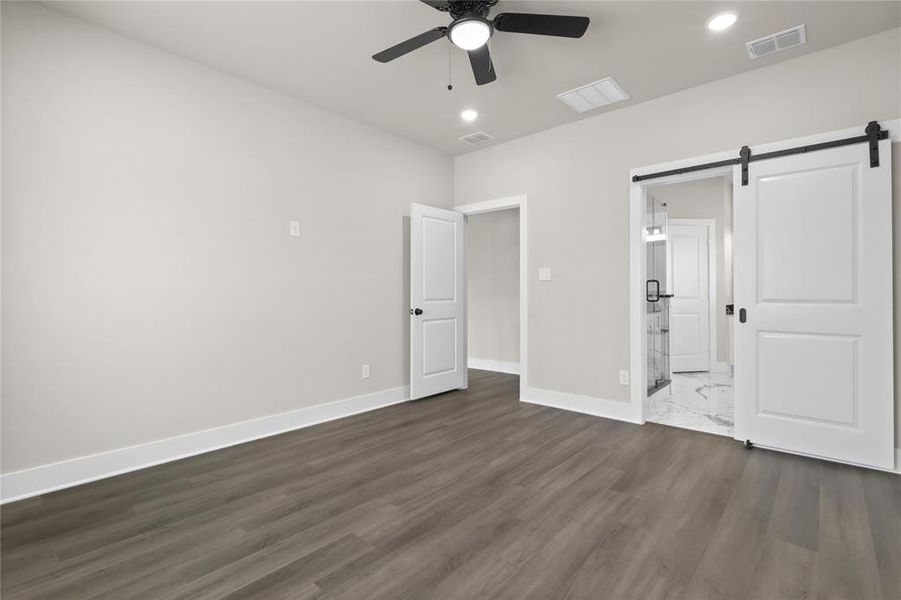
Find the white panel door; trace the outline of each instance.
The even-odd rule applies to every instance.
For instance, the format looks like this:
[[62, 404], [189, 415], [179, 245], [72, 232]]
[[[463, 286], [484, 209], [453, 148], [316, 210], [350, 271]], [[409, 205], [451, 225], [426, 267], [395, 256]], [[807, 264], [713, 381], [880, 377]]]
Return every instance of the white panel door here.
[[676, 372], [709, 371], [710, 327], [708, 227], [700, 225], [680, 225], [671, 219], [668, 223], [667, 242], [671, 301], [670, 333], [671, 371]]
[[466, 332], [465, 315], [466, 305], [465, 240], [464, 217], [461, 213], [418, 204], [411, 204], [411, 272], [410, 279], [411, 301], [410, 315], [411, 355], [411, 400], [463, 387], [467, 385], [466, 356]]
[[734, 237], [735, 351], [736, 437], [764, 446], [858, 464], [887, 468], [894, 467], [892, 264], [891, 141], [879, 143], [880, 167], [870, 168], [868, 147], [865, 143], [751, 163], [748, 186], [741, 186], [737, 169], [734, 188]]

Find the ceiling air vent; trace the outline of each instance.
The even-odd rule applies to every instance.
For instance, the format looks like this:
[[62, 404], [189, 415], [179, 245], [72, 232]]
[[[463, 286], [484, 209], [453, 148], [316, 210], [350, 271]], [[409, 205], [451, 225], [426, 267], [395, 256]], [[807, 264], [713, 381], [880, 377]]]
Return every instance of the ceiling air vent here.
[[746, 48], [750, 59], [754, 59], [794, 47], [802, 45], [806, 43], [806, 34], [805, 25], [802, 25], [746, 43]]
[[494, 137], [482, 131], [478, 131], [461, 137], [458, 139], [470, 145], [475, 145], [489, 141], [494, 139]]
[[629, 96], [611, 76], [603, 79], [557, 95], [556, 96], [579, 114], [614, 103], [629, 99]]

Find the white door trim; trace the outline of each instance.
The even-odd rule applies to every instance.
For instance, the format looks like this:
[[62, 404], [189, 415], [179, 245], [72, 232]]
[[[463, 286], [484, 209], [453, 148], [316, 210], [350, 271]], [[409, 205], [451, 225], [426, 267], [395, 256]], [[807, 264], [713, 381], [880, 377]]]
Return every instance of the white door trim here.
[[[522, 194], [486, 201], [456, 206], [452, 209], [462, 213], [467, 217], [472, 215], [517, 208], [519, 209], [519, 246], [520, 250], [519, 259], [520, 278], [519, 301], [520, 344], [519, 353], [519, 378], [520, 398], [524, 397], [528, 379], [527, 372], [528, 352], [528, 237], [527, 198], [526, 194]], [[468, 303], [466, 308], [468, 312]]]
[[[629, 171], [630, 195], [630, 342], [630, 373], [631, 377], [630, 404], [637, 423], [646, 422], [646, 368], [645, 361], [647, 345], [644, 333], [646, 317], [643, 282], [645, 278], [646, 260], [641, 231], [645, 216], [646, 190], [651, 185], [699, 180], [733, 173], [731, 166], [670, 176], [642, 182], [631, 181], [633, 176], [645, 173], [672, 170], [700, 164], [732, 159], [737, 155], [734, 149], [710, 154], [634, 168]], [[752, 146], [752, 153], [756, 154], [861, 135], [865, 124], [861, 126]], [[893, 143], [901, 142], [901, 118], [879, 123], [889, 134]]]
[[[718, 265], [717, 260], [717, 232], [715, 219], [673, 218], [667, 218], [667, 227], [674, 225], [702, 226], [707, 227], [708, 243], [708, 296], [709, 308], [708, 312], [709, 326], [709, 370], [713, 372], [717, 359], [717, 318], [719, 308], [716, 303], [716, 270]], [[670, 265], [668, 264], [667, 283], [671, 283]]]

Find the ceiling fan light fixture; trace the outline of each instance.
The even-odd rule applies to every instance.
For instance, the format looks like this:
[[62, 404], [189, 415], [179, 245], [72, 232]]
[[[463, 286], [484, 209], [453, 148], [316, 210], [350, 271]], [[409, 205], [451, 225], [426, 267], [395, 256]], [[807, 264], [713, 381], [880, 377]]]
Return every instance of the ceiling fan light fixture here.
[[456, 21], [450, 26], [449, 35], [450, 40], [457, 46], [462, 49], [467, 51], [474, 50], [483, 46], [487, 43], [492, 33], [490, 24], [486, 20], [476, 17], [465, 17]]

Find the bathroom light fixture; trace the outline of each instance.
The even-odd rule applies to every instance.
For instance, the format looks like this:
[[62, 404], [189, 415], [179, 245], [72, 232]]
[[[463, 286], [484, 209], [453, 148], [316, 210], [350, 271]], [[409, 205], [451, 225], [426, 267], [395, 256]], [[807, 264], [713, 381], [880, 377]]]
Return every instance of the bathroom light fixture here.
[[486, 44], [492, 33], [491, 27], [487, 20], [477, 17], [470, 17], [457, 20], [451, 26], [449, 36], [451, 40], [455, 45], [464, 50], [474, 50], [481, 47]]
[[651, 242], [662, 241], [666, 239], [666, 234], [661, 227], [657, 226], [650, 226], [645, 229], [645, 242]]
[[716, 32], [723, 31], [733, 26], [738, 21], [738, 14], [732, 11], [726, 11], [715, 15], [706, 22], [706, 28], [711, 31]]
[[477, 110], [470, 109], [464, 109], [460, 114], [460, 116], [463, 121], [470, 122], [474, 121], [478, 116]]

